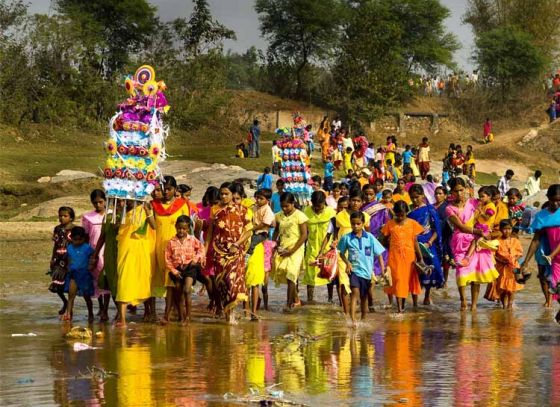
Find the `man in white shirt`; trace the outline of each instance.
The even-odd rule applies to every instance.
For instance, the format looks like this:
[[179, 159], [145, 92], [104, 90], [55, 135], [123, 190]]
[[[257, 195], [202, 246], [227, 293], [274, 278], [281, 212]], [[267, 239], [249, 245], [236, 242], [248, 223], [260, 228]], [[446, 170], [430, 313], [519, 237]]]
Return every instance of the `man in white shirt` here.
[[509, 169], [508, 169], [503, 177], [501, 177], [499, 181], [497, 186], [499, 190], [502, 197], [504, 197], [509, 189], [510, 189], [510, 185], [509, 183], [512, 178], [513, 178], [514, 174], [513, 170]]
[[536, 170], [534, 175], [529, 177], [527, 181], [526, 180], [525, 188], [527, 192], [527, 195], [530, 196], [537, 194], [540, 190], [540, 177], [542, 176], [542, 172], [540, 170]]

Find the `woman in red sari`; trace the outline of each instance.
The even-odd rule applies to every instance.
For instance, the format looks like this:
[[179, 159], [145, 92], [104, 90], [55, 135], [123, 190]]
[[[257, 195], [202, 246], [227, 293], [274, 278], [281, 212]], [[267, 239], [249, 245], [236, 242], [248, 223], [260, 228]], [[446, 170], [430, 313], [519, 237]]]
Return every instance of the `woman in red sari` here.
[[246, 208], [233, 202], [233, 194], [236, 190], [234, 183], [223, 183], [220, 188], [220, 201], [213, 215], [206, 241], [207, 250], [212, 245], [215, 279], [215, 301], [216, 311], [218, 315], [224, 310], [227, 322], [232, 322], [232, 310], [239, 302], [248, 300], [245, 285], [245, 260], [246, 244], [252, 233], [252, 224]]

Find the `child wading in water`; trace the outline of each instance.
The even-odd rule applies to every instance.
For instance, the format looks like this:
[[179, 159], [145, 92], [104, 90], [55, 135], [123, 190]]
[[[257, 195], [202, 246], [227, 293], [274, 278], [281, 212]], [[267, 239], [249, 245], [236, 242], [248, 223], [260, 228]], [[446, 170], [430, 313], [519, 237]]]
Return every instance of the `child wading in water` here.
[[518, 284], [514, 274], [514, 270], [520, 267], [518, 261], [524, 253], [520, 242], [517, 238], [512, 236], [513, 229], [512, 222], [508, 219], [500, 221], [500, 230], [502, 235], [499, 241], [499, 247], [495, 255], [496, 263], [496, 267], [499, 273], [497, 281], [497, 286], [503, 308], [512, 309], [515, 292], [523, 288], [523, 284]]
[[350, 312], [353, 324], [356, 325], [356, 307], [358, 299], [360, 299], [361, 313], [361, 320], [365, 319], [368, 309], [368, 294], [370, 290], [375, 256], [377, 256], [382, 271], [385, 269], [383, 259], [381, 255], [385, 250], [372, 234], [364, 230], [365, 218], [363, 212], [353, 212], [350, 217], [352, 231], [342, 237], [338, 244], [338, 248], [340, 256], [346, 265], [346, 271], [350, 276], [351, 297]]
[[73, 209], [69, 207], [60, 207], [58, 211], [59, 225], [54, 228], [52, 239], [54, 243], [50, 265], [50, 270], [48, 274], [51, 274], [52, 280], [48, 290], [55, 293], [61, 298], [63, 305], [57, 314], [64, 315], [67, 309], [67, 300], [64, 294], [66, 275], [68, 271], [67, 246], [70, 240], [71, 229], [74, 227], [73, 222], [75, 218], [75, 213]]
[[412, 219], [407, 218], [408, 208], [407, 204], [402, 200], [396, 202], [394, 208], [394, 219], [388, 221], [382, 229], [382, 233], [388, 242], [389, 251], [388, 256], [388, 267], [390, 267], [393, 285], [386, 289], [391, 304], [393, 296], [397, 297], [397, 312], [400, 313], [404, 312], [405, 301], [409, 293], [412, 293], [413, 305], [417, 306], [417, 299], [421, 289], [418, 273], [415, 266], [416, 259], [422, 263], [422, 255], [416, 237], [424, 231], [422, 226]]
[[197, 278], [205, 259], [205, 250], [203, 244], [192, 235], [192, 221], [188, 216], [182, 215], [176, 219], [176, 236], [171, 239], [168, 243], [165, 252], [165, 260], [170, 279], [175, 283], [174, 293], [175, 303], [170, 307], [165, 310], [165, 320], [169, 320], [169, 314], [173, 305], [178, 311], [180, 324], [185, 324], [190, 320], [191, 308], [191, 288], [196, 282]]
[[73, 317], [73, 306], [76, 295], [83, 296], [87, 306], [88, 312], [88, 322], [92, 323], [94, 319], [93, 308], [91, 297], [94, 293], [93, 276], [89, 269], [89, 264], [90, 258], [95, 250], [87, 243], [88, 237], [84, 228], [80, 227], [73, 227], [71, 230], [71, 243], [68, 247], [67, 251], [69, 264], [69, 291], [68, 306], [63, 318], [66, 321], [71, 321]]
[[296, 200], [292, 193], [286, 192], [281, 195], [280, 200], [282, 211], [276, 215], [276, 228], [274, 232], [273, 239], [278, 241], [275, 252], [273, 279], [277, 284], [283, 283], [287, 283], [288, 287], [287, 294], [287, 310], [291, 310], [300, 303], [297, 294], [297, 286], [298, 278], [304, 256], [305, 243], [308, 234], [307, 225], [308, 218], [300, 211], [295, 206]]

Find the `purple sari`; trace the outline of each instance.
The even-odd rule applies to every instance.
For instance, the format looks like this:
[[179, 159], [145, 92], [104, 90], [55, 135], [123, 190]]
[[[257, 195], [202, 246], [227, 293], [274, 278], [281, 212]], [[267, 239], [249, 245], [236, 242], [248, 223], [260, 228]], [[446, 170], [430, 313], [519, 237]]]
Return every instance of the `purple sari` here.
[[[374, 201], [365, 205], [361, 209], [362, 212], [367, 213], [370, 217], [370, 225], [369, 232], [373, 234], [376, 239], [380, 240], [382, 236], [381, 231], [382, 227], [391, 219], [390, 211], [384, 204]], [[374, 274], [377, 276], [382, 276], [382, 271], [376, 256], [374, 263]], [[387, 266], [388, 252], [386, 249], [382, 255], [385, 264]]]

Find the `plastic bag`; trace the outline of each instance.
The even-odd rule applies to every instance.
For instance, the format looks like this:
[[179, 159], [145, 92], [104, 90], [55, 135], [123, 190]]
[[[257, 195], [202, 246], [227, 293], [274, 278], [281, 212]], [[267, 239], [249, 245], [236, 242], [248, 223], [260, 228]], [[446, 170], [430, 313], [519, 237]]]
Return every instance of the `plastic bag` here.
[[338, 257], [338, 253], [337, 249], [333, 248], [319, 258], [317, 262], [317, 266], [320, 270], [318, 274], [319, 277], [332, 281], [338, 274], [338, 269], [337, 265]]

